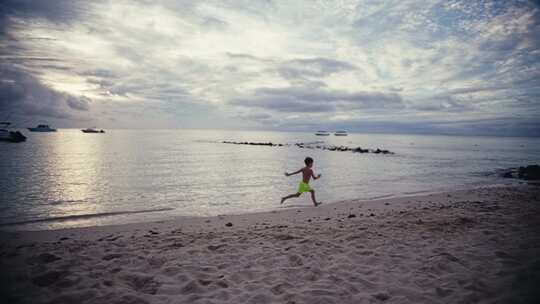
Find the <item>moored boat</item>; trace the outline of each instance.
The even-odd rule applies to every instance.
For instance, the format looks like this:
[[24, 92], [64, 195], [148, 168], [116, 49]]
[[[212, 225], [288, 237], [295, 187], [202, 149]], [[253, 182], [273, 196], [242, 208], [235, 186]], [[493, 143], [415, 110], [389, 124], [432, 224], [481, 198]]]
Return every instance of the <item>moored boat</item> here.
[[329, 136], [330, 134], [330, 132], [326, 131], [317, 131], [315, 134], [315, 135], [320, 136]]
[[7, 129], [10, 124], [9, 122], [2, 122], [1, 121], [0, 126], [4, 126], [4, 128], [0, 128], [0, 141], [12, 142], [16, 143], [18, 142], [22, 142], [26, 141], [26, 138], [21, 132], [17, 131], [10, 131]]
[[105, 131], [103, 130], [97, 130], [93, 128], [88, 128], [86, 129], [85, 129], [80, 130], [84, 133], [105, 133]]
[[337, 131], [333, 134], [336, 136], [346, 136], [348, 135], [347, 131], [341, 130]]
[[28, 128], [29, 131], [34, 132], [56, 132], [57, 130], [53, 128], [50, 128], [49, 125], [44, 124], [40, 124], [36, 127], [32, 128]]

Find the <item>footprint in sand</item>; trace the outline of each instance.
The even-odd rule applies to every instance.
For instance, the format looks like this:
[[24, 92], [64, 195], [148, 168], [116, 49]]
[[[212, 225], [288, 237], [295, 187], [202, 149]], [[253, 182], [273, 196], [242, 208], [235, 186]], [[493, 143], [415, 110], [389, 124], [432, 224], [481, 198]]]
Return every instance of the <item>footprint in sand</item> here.
[[33, 284], [34, 284], [41, 287], [46, 287], [54, 284], [58, 282], [63, 278], [69, 275], [71, 273], [68, 271], [58, 271], [54, 270], [45, 273], [41, 275], [37, 276], [32, 279]]
[[108, 254], [102, 257], [103, 260], [108, 261], [110, 260], [119, 258], [123, 256], [123, 254], [117, 253], [111, 253], [113, 254]]
[[53, 254], [47, 253], [43, 253], [36, 256], [30, 257], [32, 258], [27, 259], [27, 264], [48, 264], [56, 261], [61, 259], [61, 258]]
[[182, 287], [181, 292], [183, 294], [199, 294], [204, 293], [204, 291], [196, 280], [192, 280]]
[[302, 266], [303, 264], [302, 258], [300, 256], [296, 255], [290, 255], [288, 258], [290, 265], [294, 267]]
[[121, 278], [127, 285], [129, 287], [135, 291], [144, 293], [149, 294], [156, 294], [157, 290], [161, 284], [159, 282], [155, 281], [153, 277], [151, 276], [139, 274], [132, 273], [130, 274], [124, 274]]

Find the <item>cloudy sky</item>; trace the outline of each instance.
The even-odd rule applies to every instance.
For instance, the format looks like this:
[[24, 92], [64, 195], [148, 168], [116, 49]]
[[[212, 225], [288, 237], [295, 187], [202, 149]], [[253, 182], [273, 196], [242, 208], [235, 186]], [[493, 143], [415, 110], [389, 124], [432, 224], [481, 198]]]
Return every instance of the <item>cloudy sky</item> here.
[[0, 120], [9, 119], [24, 127], [46, 121], [59, 127], [148, 128], [215, 128], [289, 130], [347, 129], [351, 131], [510, 135], [540, 135], [540, 3], [532, 1], [409, 1], [405, 0], [325, 1], [157, 1], [3, 0], [0, 5]]

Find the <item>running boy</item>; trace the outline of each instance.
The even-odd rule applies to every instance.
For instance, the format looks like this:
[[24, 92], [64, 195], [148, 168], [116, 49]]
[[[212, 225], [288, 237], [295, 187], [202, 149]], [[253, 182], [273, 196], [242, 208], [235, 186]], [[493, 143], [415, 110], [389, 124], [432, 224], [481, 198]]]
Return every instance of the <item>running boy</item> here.
[[321, 202], [317, 202], [315, 198], [315, 190], [310, 187], [309, 184], [311, 177], [315, 180], [321, 177], [321, 174], [315, 176], [312, 169], [313, 163], [313, 159], [310, 157], [306, 157], [304, 161], [306, 166], [293, 173], [289, 173], [285, 172], [285, 176], [289, 176], [297, 174], [301, 172], [303, 177], [301, 182], [299, 184], [297, 193], [286, 196], [281, 199], [281, 205], [286, 200], [295, 197], [299, 197], [302, 193], [306, 192], [310, 192], [312, 200], [315, 206], [321, 205]]

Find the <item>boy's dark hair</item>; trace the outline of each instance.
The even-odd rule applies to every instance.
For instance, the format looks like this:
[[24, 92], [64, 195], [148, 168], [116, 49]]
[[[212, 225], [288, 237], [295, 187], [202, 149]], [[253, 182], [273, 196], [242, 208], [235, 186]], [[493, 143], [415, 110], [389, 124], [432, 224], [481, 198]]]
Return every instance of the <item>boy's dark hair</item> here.
[[313, 159], [310, 157], [306, 157], [304, 161], [305, 164], [308, 165], [313, 163]]

